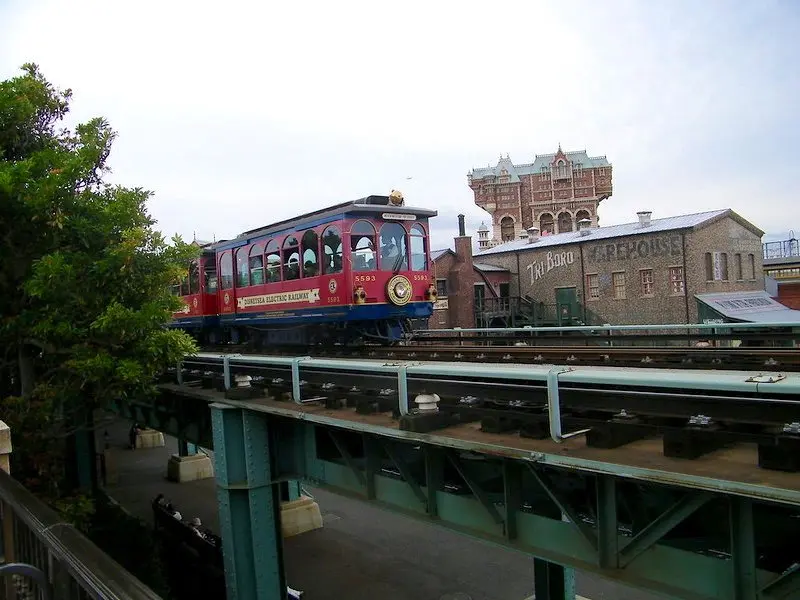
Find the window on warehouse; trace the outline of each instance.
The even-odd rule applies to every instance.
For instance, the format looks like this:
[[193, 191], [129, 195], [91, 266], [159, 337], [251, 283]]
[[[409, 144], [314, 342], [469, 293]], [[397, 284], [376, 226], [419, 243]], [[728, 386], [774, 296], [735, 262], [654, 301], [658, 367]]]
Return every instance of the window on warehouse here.
[[330, 226], [324, 230], [322, 237], [322, 265], [324, 274], [336, 274], [342, 271], [343, 262], [342, 255], [343, 251], [341, 234], [338, 228], [334, 226]]
[[427, 270], [427, 262], [426, 247], [425, 230], [421, 225], [416, 224], [411, 227], [410, 238], [411, 266], [413, 271], [423, 271]]
[[236, 250], [236, 262], [237, 284], [237, 288], [247, 287], [249, 284], [248, 259], [248, 248], [243, 247]]
[[375, 244], [376, 232], [372, 224], [366, 221], [358, 221], [352, 225], [350, 233], [351, 255], [352, 269], [355, 271], [369, 271], [376, 270]]
[[314, 277], [319, 274], [318, 261], [318, 251], [319, 241], [318, 234], [313, 230], [308, 230], [302, 235], [303, 277]]
[[249, 253], [249, 259], [250, 281], [251, 285], [259, 285], [264, 283], [263, 247], [260, 243], [252, 247]]
[[281, 261], [279, 244], [277, 240], [270, 240], [267, 244], [265, 249], [267, 277], [267, 283], [281, 282]]
[[221, 289], [228, 289], [232, 288], [234, 279], [233, 274], [233, 268], [231, 251], [227, 251], [220, 257], [220, 277]]
[[406, 239], [406, 231], [403, 226], [397, 223], [386, 223], [381, 227], [380, 234], [380, 269], [384, 271], [391, 271], [408, 270], [408, 265]]
[[300, 279], [300, 247], [297, 239], [293, 236], [288, 236], [285, 240], [283, 246], [284, 281]]

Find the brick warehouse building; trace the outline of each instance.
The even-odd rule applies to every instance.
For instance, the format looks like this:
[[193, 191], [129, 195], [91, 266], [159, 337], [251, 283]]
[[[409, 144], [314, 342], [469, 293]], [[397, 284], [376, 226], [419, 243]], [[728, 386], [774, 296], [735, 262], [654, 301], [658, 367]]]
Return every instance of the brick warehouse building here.
[[575, 231], [580, 220], [588, 219], [592, 226], [598, 226], [598, 207], [600, 202], [612, 195], [612, 168], [605, 156], [590, 158], [585, 150], [564, 152], [560, 146], [555, 154], [536, 155], [533, 163], [514, 165], [508, 156], [500, 158], [497, 166], [474, 169], [467, 175], [468, 183], [474, 194], [475, 203], [492, 215], [492, 234], [488, 246], [524, 238], [529, 227], [536, 227], [545, 235]]
[[[506, 270], [508, 285], [495, 285], [496, 296], [513, 311], [514, 301], [521, 298], [553, 308], [560, 315], [557, 324], [592, 323], [633, 324], [690, 323], [705, 319], [730, 316], [730, 320], [756, 320], [760, 306], [771, 311], [776, 303], [764, 292], [761, 237], [763, 232], [729, 209], [652, 220], [649, 212], [641, 212], [637, 222], [607, 227], [590, 227], [588, 220], [581, 222], [579, 230], [541, 237], [537, 229], [531, 228], [524, 239], [514, 240], [477, 253], [473, 258], [470, 238], [462, 235], [448, 266], [443, 263], [444, 252], [435, 263], [437, 279], [448, 273], [448, 300], [451, 307], [455, 296], [464, 299], [458, 311], [441, 320], [435, 311], [430, 327], [487, 325], [498, 326], [511, 324], [497, 313], [482, 319], [480, 313], [483, 304], [471, 290], [478, 282], [474, 274], [456, 282], [460, 274], [469, 272], [468, 264], [484, 265]], [[752, 316], [735, 316], [735, 306], [747, 306]], [[469, 297], [479, 309], [469, 317]]]
[[473, 261], [472, 240], [465, 232], [464, 215], [459, 215], [459, 236], [455, 238], [455, 251], [448, 249], [432, 251], [433, 267], [436, 279], [437, 293], [433, 316], [429, 320], [428, 327], [435, 329], [472, 326], [475, 322], [475, 309], [482, 306], [484, 297], [493, 298], [508, 297], [510, 288], [510, 272], [507, 268]]

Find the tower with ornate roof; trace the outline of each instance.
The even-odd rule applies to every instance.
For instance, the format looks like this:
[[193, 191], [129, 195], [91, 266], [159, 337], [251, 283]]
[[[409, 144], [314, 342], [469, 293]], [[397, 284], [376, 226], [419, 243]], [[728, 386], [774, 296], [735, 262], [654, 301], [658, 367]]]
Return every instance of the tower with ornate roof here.
[[478, 240], [481, 248], [525, 237], [527, 229], [537, 227], [543, 235], [573, 231], [581, 219], [590, 219], [592, 228], [599, 226], [598, 209], [600, 202], [612, 195], [612, 167], [605, 156], [590, 157], [586, 150], [564, 152], [559, 144], [557, 153], [536, 155], [533, 163], [514, 165], [508, 154], [501, 156], [495, 167], [477, 168], [468, 173], [468, 184], [473, 191], [476, 204], [492, 215], [492, 238], [483, 246]]
[[479, 250], [484, 250], [490, 248], [489, 230], [485, 223], [481, 221], [481, 225], [478, 229], [478, 244]]

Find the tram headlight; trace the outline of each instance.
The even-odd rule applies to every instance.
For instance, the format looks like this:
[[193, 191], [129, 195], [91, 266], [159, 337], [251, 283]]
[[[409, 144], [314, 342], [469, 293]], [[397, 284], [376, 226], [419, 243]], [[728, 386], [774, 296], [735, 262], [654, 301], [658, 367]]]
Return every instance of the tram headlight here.
[[412, 287], [408, 278], [402, 275], [396, 275], [390, 279], [387, 285], [387, 294], [391, 303], [400, 306], [407, 304], [412, 299]]
[[436, 302], [438, 296], [436, 288], [434, 284], [430, 284], [425, 293], [427, 299], [432, 302]]
[[366, 300], [366, 293], [363, 286], [357, 286], [354, 290], [354, 304], [364, 304]]

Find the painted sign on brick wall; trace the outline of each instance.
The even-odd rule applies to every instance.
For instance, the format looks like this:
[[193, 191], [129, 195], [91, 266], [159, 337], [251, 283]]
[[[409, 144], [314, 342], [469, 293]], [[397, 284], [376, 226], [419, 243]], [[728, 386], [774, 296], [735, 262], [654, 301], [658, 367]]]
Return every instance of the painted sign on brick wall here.
[[588, 249], [587, 257], [589, 262], [612, 262], [651, 258], [655, 258], [681, 255], [682, 248], [680, 235], [674, 234], [655, 236], [644, 239], [603, 244], [598, 244]]
[[534, 261], [526, 267], [530, 274], [530, 278], [531, 284], [540, 279], [552, 270], [562, 268], [571, 265], [575, 262], [575, 257], [573, 251], [567, 251], [565, 252], [548, 252], [543, 260]]

